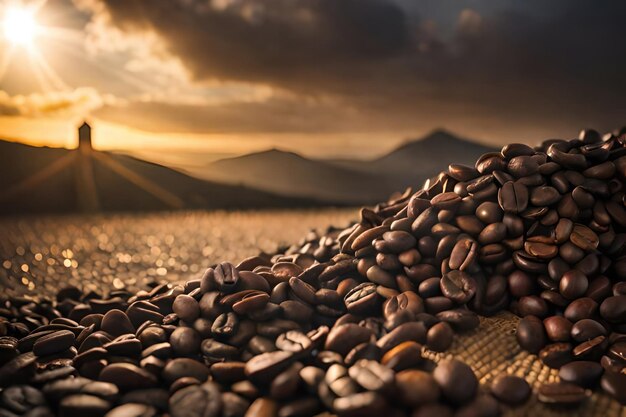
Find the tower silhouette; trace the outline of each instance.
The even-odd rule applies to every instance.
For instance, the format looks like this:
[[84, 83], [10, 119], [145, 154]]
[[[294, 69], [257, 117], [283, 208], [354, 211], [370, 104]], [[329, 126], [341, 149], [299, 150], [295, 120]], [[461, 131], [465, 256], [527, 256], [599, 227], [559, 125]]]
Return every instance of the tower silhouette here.
[[83, 212], [95, 212], [99, 210], [99, 202], [94, 173], [93, 168], [93, 163], [92, 154], [94, 153], [91, 140], [91, 127], [85, 120], [82, 125], [78, 128], [78, 162], [75, 168], [75, 185], [78, 209]]
[[91, 127], [85, 120], [82, 125], [78, 129], [79, 136], [79, 140], [78, 147], [82, 149], [83, 148], [87, 148], [92, 149], [91, 132]]

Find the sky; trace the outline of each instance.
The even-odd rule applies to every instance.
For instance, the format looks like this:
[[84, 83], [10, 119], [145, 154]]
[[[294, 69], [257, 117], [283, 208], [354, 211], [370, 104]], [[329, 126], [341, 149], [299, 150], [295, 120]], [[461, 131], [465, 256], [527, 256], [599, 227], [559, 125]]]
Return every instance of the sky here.
[[[94, 146], [100, 149], [118, 149], [183, 160], [191, 155], [213, 158], [277, 147], [319, 157], [365, 158], [377, 155], [410, 138], [417, 138], [436, 128], [444, 128], [484, 143], [498, 145], [513, 142], [535, 143], [550, 137], [575, 137], [584, 126], [607, 131], [626, 124], [626, 37], [623, 30], [626, 8], [625, 1], [598, 2], [575, 0], [71, 0], [0, 0], [0, 133], [0, 137], [40, 145], [73, 147], [76, 143], [76, 126], [85, 118], [94, 126]], [[17, 44], [7, 29], [9, 11], [26, 7], [36, 9], [37, 32], [28, 44]]]

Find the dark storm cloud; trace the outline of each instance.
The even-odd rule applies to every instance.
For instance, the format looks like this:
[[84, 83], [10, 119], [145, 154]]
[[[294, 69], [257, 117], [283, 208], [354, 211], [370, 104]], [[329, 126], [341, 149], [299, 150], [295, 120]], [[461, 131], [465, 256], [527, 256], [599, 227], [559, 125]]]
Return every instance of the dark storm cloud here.
[[[212, 2], [193, 0], [88, 0], [102, 6], [112, 25], [129, 32], [149, 31], [158, 35], [172, 55], [180, 58], [196, 81], [213, 79], [264, 83], [307, 96], [328, 95], [369, 115], [379, 111], [380, 118], [391, 117], [394, 122], [408, 126], [427, 109], [431, 113], [440, 109], [452, 117], [471, 116], [484, 120], [486, 114], [515, 125], [546, 123], [556, 127], [568, 124], [600, 126], [607, 129], [619, 123], [626, 113], [626, 77], [622, 76], [626, 63], [626, 43], [623, 33], [626, 1], [595, 2], [572, 0], [552, 0], [548, 8], [542, 0], [527, 0], [521, 8], [514, 0], [503, 1], [497, 10], [483, 11], [476, 2], [458, 2], [455, 9], [444, 0], [439, 7], [449, 7], [457, 26], [448, 32], [434, 30], [428, 16], [390, 0], [287, 0], [265, 1], [239, 0]], [[458, 3], [477, 7], [458, 10]]]

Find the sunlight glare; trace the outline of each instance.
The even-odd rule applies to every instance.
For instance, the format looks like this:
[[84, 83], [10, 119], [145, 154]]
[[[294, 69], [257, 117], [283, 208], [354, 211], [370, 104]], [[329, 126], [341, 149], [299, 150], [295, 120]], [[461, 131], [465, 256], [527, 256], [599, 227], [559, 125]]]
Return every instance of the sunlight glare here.
[[3, 30], [5, 38], [11, 43], [15, 45], [24, 46], [28, 47], [32, 45], [34, 39], [38, 33], [38, 26], [35, 17], [34, 11], [23, 7], [16, 7], [8, 10], [4, 13], [3, 24]]

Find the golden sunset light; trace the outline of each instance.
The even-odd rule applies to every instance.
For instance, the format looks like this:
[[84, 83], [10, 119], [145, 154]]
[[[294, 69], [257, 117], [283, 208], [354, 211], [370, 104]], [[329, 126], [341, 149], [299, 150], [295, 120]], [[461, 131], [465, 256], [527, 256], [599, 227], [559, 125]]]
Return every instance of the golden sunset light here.
[[30, 47], [38, 34], [39, 30], [35, 17], [34, 11], [24, 8], [9, 8], [5, 13], [2, 22], [3, 32], [7, 40], [11, 43], [20, 46], [25, 46]]

